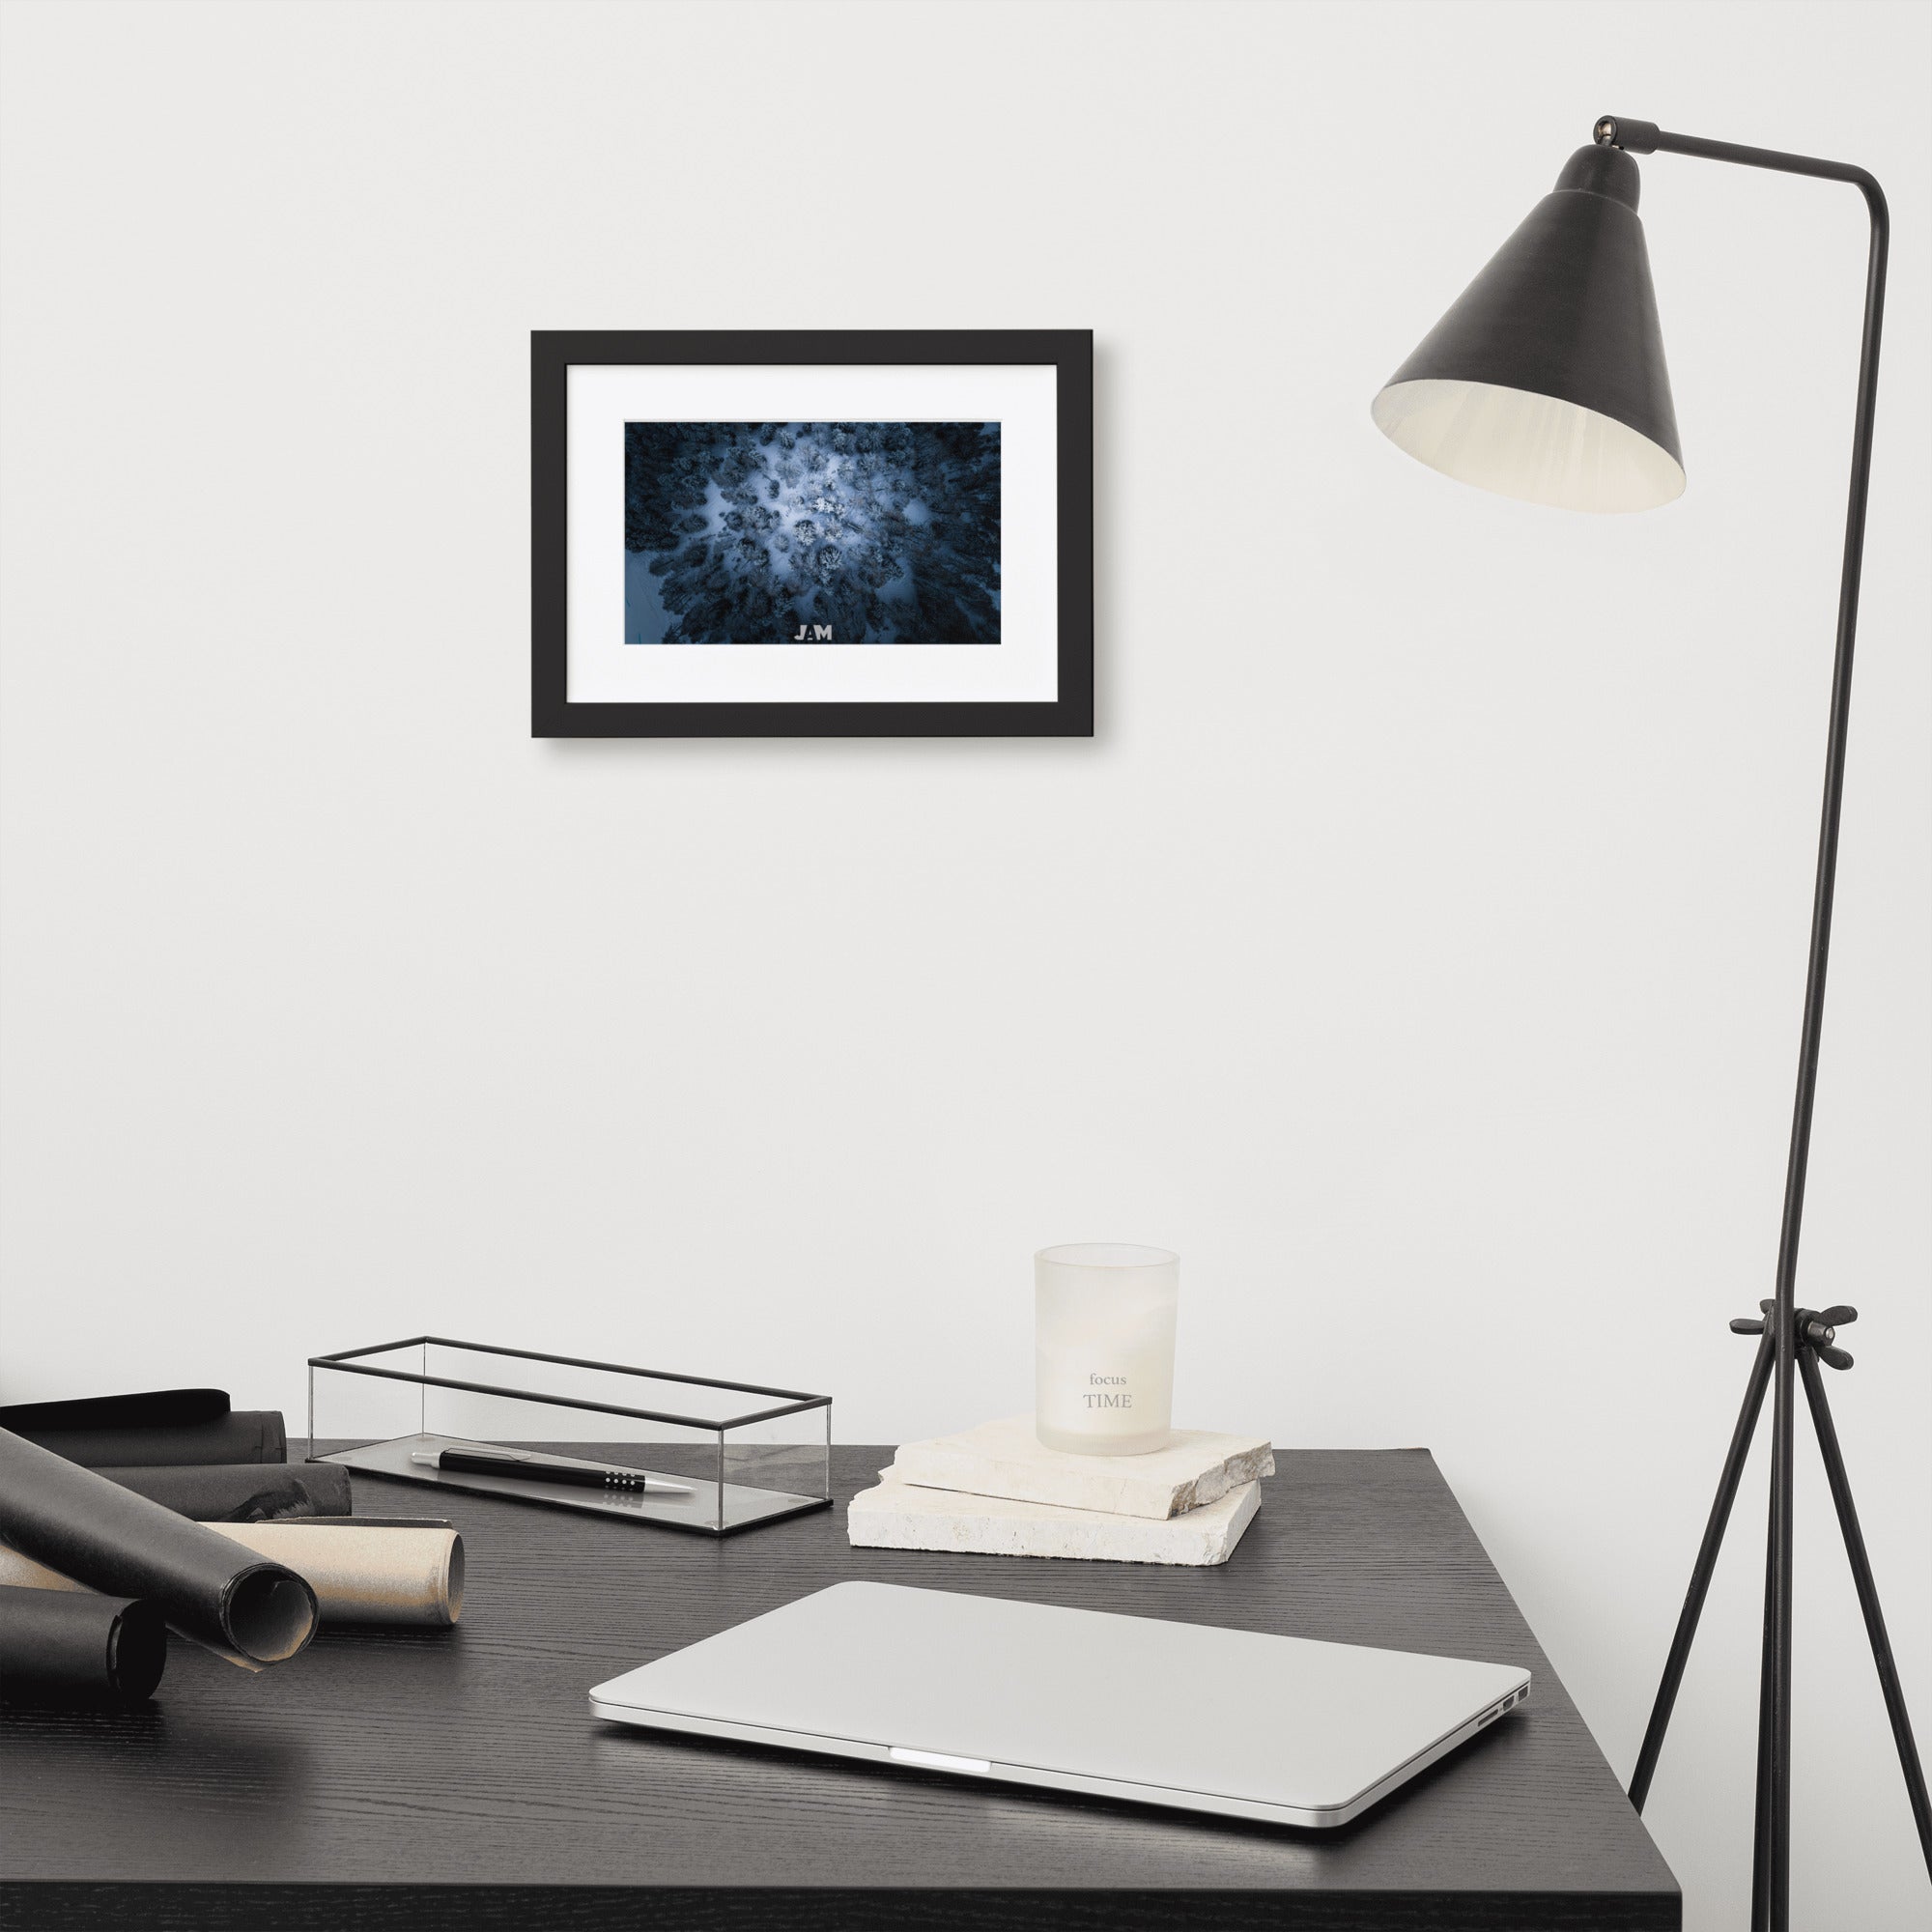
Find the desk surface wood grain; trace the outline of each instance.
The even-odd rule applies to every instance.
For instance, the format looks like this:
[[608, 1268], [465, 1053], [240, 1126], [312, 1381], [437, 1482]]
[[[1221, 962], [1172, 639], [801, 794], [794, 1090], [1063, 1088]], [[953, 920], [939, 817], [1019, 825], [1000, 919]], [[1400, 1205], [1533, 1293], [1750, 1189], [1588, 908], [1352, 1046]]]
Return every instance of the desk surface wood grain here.
[[[278, 1932], [444, 1927], [881, 1928], [1079, 1927], [1103, 1932], [1162, 1928], [1669, 1928], [1681, 1923], [1677, 1888], [1427, 1451], [1282, 1453], [1255, 1523], [1228, 1566], [1208, 1570], [850, 1549], [841, 1505], [891, 1455], [880, 1448], [834, 1451], [838, 1508], [717, 1542], [468, 1495], [435, 1498], [465, 1535], [469, 1577], [462, 1626], [448, 1633], [327, 1631], [293, 1663], [252, 1677], [176, 1638], [156, 1703], [125, 1715], [0, 1711], [0, 1924], [26, 1927], [276, 1927]], [[1328, 1833], [1249, 1825], [604, 1725], [586, 1714], [590, 1685], [828, 1584], [853, 1577], [1501, 1662], [1534, 1671], [1533, 1700], [1351, 1826]], [[356, 1475], [357, 1514], [411, 1516], [425, 1508], [422, 1489]]]

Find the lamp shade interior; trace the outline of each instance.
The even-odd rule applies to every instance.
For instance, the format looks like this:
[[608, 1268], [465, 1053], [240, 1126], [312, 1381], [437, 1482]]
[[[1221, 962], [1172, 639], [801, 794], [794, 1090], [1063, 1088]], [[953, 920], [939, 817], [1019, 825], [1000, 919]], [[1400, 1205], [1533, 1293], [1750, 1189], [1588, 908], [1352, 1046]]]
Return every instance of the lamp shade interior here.
[[1431, 468], [1489, 491], [1527, 501], [1580, 511], [1617, 513], [1646, 510], [1674, 500], [1685, 490], [1685, 472], [1673, 454], [1616, 418], [1554, 396], [1468, 380], [1433, 378], [1391, 383], [1378, 394], [1371, 409], [1375, 423], [1397, 445]]

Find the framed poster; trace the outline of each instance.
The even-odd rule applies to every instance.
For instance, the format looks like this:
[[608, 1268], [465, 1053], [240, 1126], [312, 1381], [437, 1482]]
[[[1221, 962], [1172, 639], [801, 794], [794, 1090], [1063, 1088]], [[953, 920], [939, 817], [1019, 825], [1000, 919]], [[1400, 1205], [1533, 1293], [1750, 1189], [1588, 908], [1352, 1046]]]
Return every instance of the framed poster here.
[[532, 334], [532, 735], [542, 737], [865, 735], [1093, 735], [1092, 331], [537, 331]]

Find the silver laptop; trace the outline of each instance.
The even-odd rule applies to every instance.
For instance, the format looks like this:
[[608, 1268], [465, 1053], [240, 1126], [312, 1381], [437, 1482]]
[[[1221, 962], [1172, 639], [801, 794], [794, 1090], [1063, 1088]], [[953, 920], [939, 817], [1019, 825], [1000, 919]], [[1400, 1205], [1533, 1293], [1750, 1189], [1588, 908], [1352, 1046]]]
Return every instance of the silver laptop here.
[[854, 1580], [820, 1591], [598, 1686], [589, 1692], [592, 1716], [608, 1720], [1302, 1827], [1342, 1826], [1529, 1696], [1530, 1673], [1511, 1666]]

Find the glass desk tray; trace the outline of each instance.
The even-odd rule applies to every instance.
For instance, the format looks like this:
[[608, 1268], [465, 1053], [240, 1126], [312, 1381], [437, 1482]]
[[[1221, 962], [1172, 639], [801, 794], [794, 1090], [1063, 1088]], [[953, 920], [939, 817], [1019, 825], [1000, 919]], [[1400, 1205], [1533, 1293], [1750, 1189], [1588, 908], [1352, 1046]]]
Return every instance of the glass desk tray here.
[[[312, 1458], [377, 1476], [718, 1536], [829, 1506], [830, 1397], [434, 1338], [415, 1339], [310, 1359], [309, 1424]], [[643, 1472], [683, 1488], [684, 1493], [581, 1486], [529, 1475], [440, 1468], [413, 1458], [462, 1448], [531, 1452], [590, 1468]]]

